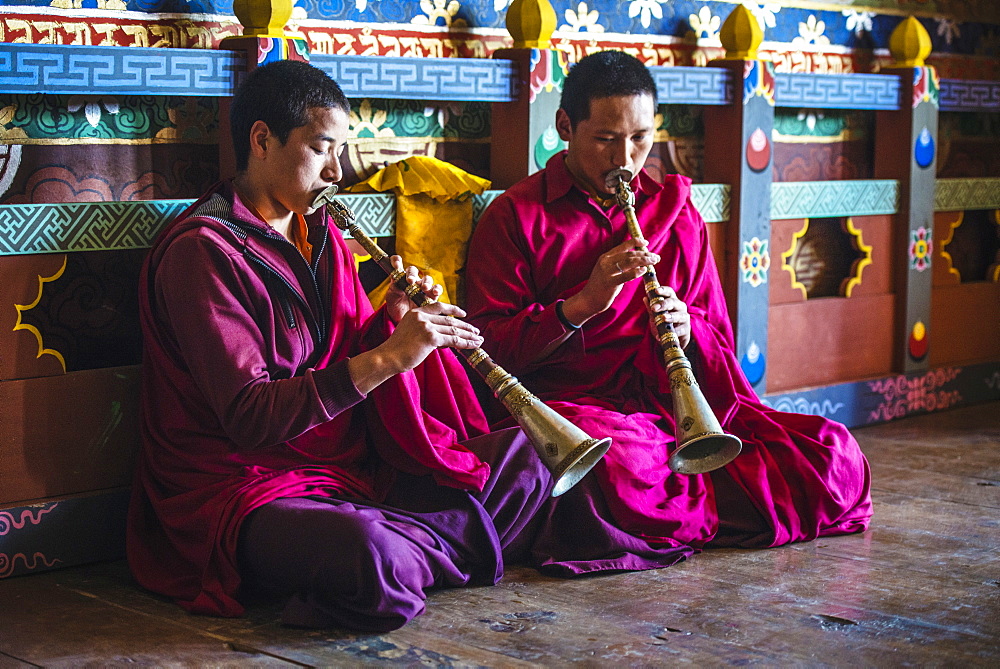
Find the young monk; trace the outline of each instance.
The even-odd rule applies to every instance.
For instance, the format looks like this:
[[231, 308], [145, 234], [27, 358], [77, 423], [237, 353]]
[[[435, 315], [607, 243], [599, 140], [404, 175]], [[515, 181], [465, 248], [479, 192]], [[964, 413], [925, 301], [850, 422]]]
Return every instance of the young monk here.
[[[507, 560], [563, 565], [570, 570], [645, 568], [674, 562], [683, 552], [654, 549], [593, 515], [552, 529], [551, 477], [518, 428], [491, 433], [462, 365], [448, 347], [475, 348], [483, 342], [477, 329], [461, 321], [462, 309], [440, 303], [414, 309], [401, 290], [391, 290], [384, 307], [373, 313], [344, 240], [323, 209], [313, 209], [314, 198], [341, 178], [340, 157], [348, 137], [349, 104], [335, 81], [305, 62], [281, 61], [254, 70], [236, 94], [230, 113], [238, 174], [214, 187], [159, 235], [141, 273], [140, 302], [144, 346], [140, 451], [128, 524], [128, 560], [138, 582], [193, 612], [235, 617], [243, 612], [242, 595], [262, 589], [285, 598], [284, 623], [301, 626], [337, 626], [377, 632], [398, 628], [423, 611], [431, 587], [497, 582]], [[409, 266], [407, 278], [436, 298], [443, 290]]]
[[[760, 403], [734, 356], [733, 334], [704, 222], [690, 200], [690, 179], [672, 174], [659, 184], [641, 169], [655, 139], [656, 86], [642, 62], [621, 52], [605, 51], [583, 58], [566, 77], [555, 124], [568, 149], [550, 159], [545, 168], [508, 189], [484, 213], [471, 240], [467, 270], [467, 308], [494, 359], [586, 432], [613, 437], [613, 447], [594, 471], [611, 512], [608, 520], [653, 546], [698, 548], [720, 546], [765, 547], [866, 530], [871, 514], [868, 462], [845, 427], [817, 416], [776, 412]], [[654, 265], [664, 299], [655, 306], [675, 327], [706, 397], [725, 430], [743, 440], [743, 452], [732, 463], [709, 474], [679, 475], [668, 469], [668, 457], [676, 447], [670, 387], [656, 338], [650, 326], [641, 277], [647, 265]], [[631, 172], [637, 219], [649, 247], [640, 247], [629, 237], [624, 216], [605, 177], [621, 166]]]

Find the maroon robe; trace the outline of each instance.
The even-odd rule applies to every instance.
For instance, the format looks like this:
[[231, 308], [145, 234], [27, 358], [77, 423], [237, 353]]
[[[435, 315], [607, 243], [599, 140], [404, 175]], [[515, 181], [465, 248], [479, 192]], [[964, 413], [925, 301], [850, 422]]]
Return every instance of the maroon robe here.
[[252, 510], [279, 498], [343, 496], [379, 502], [386, 494], [394, 471], [433, 476], [439, 485], [481, 491], [490, 468], [459, 442], [486, 433], [487, 423], [461, 364], [450, 350], [436, 351], [414, 371], [395, 376], [364, 397], [355, 387], [346, 368], [347, 357], [383, 342], [393, 327], [381, 310], [375, 315], [355, 272], [354, 260], [340, 234], [321, 210], [308, 218], [314, 263], [308, 267], [296, 248], [249, 212], [227, 184], [220, 184], [171, 224], [156, 240], [140, 276], [140, 316], [144, 340], [141, 415], [142, 446], [137, 466], [128, 526], [128, 558], [134, 575], [143, 586], [172, 598], [192, 612], [239, 616], [243, 608], [236, 598], [240, 582], [235, 553], [240, 525]]
[[[743, 374], [734, 353], [733, 334], [704, 222], [690, 201], [690, 179], [673, 175], [660, 186], [642, 171], [634, 182], [637, 218], [651, 250], [662, 256], [656, 270], [660, 284], [672, 287], [691, 313], [692, 342], [687, 349], [702, 389], [724, 429], [744, 440], [743, 453], [731, 464], [711, 475], [675, 475], [666, 464], [676, 442], [669, 384], [643, 301], [642, 280], [628, 282], [609, 309], [587, 321], [579, 331], [568, 331], [557, 318], [555, 304], [582, 290], [599, 256], [628, 238], [624, 215], [617, 207], [607, 212], [574, 184], [560, 153], [544, 169], [508, 189], [483, 214], [471, 239], [467, 269], [467, 312], [486, 338], [485, 350], [532, 391], [593, 436], [612, 436], [614, 446], [595, 470], [617, 525], [654, 545], [702, 547], [715, 539], [715, 545], [769, 546], [864, 530], [871, 515], [869, 465], [845, 426], [818, 416], [778, 412], [762, 404]], [[719, 536], [720, 510], [722, 526], [731, 529], [729, 537]]]

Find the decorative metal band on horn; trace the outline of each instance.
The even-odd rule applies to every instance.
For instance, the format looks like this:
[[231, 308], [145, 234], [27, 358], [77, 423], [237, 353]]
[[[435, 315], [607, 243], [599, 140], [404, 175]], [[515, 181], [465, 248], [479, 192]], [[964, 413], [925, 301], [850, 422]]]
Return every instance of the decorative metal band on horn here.
[[[490, 389], [515, 419], [552, 475], [554, 486], [551, 493], [553, 497], [563, 494], [579, 481], [607, 452], [611, 445], [611, 438], [594, 439], [552, 409], [527, 390], [517, 379], [493, 361], [487, 353], [480, 348], [472, 349], [454, 349], [484, 380]], [[416, 286], [406, 283], [405, 274], [394, 269], [386, 252], [360, 229], [351, 210], [341, 202], [333, 198], [338, 188], [334, 185], [323, 192], [311, 203], [314, 209], [325, 206], [337, 227], [348, 232], [392, 279], [393, 283], [404, 291], [418, 307], [435, 302]]]
[[[673, 471], [686, 474], [701, 474], [723, 467], [738, 456], [742, 447], [740, 439], [722, 431], [721, 425], [707, 402], [693, 373], [691, 364], [680, 345], [679, 337], [665, 315], [653, 311], [654, 305], [666, 299], [659, 295], [659, 286], [654, 267], [650, 265], [646, 267], [643, 279], [651, 319], [656, 330], [671, 388], [677, 447], [669, 457], [668, 464]], [[615, 189], [617, 202], [624, 212], [630, 235], [641, 247], [647, 245], [638, 224], [634, 209], [635, 197], [629, 185], [633, 175], [626, 168], [619, 168], [606, 175], [606, 187]]]

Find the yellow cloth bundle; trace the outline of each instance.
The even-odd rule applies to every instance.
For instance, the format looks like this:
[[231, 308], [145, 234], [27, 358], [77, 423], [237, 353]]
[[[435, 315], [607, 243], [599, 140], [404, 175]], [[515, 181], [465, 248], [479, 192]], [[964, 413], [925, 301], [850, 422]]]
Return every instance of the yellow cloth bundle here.
[[[396, 197], [395, 252], [402, 257], [405, 265], [414, 265], [444, 287], [441, 301], [453, 303], [460, 299], [460, 272], [464, 265], [467, 245], [472, 229], [472, 195], [484, 192], [492, 182], [471, 174], [451, 164], [432, 157], [413, 156], [387, 166], [364, 181], [348, 188], [347, 192], [358, 193], [394, 191]], [[370, 300], [376, 308], [384, 302], [388, 279], [369, 293]]]

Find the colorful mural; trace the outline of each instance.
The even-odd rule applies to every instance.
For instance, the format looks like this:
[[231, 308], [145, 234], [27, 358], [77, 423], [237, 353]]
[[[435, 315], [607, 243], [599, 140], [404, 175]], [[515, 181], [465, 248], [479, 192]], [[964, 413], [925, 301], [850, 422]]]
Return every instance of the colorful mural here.
[[[989, 78], [970, 71], [970, 60], [953, 69], [949, 58], [962, 55], [983, 62], [971, 65], [981, 75], [996, 65], [984, 60], [1000, 53], [1000, 11], [992, 0], [840, 0], [836, 3], [807, 0], [745, 3], [760, 23], [765, 39], [761, 54], [775, 62], [776, 71], [873, 71], [884, 61], [889, 34], [906, 14], [917, 16], [931, 37], [935, 56], [931, 62], [944, 72], [963, 71], [969, 78]], [[385, 0], [296, 1], [289, 28], [307, 41], [315, 53], [379, 55], [484, 57], [511, 43], [503, 22], [510, 0], [425, 0], [418, 2], [392, 2]], [[226, 36], [239, 35], [241, 30], [233, 15], [231, 1], [35, 0], [6, 5], [0, 14], [0, 41], [16, 42], [194, 48], [214, 48]], [[571, 53], [573, 61], [600, 43], [629, 47], [650, 64], [703, 64], [719, 53], [719, 29], [738, 1], [656, 0], [552, 0], [558, 20], [554, 46]], [[645, 35], [647, 43], [636, 46], [633, 35]]]

